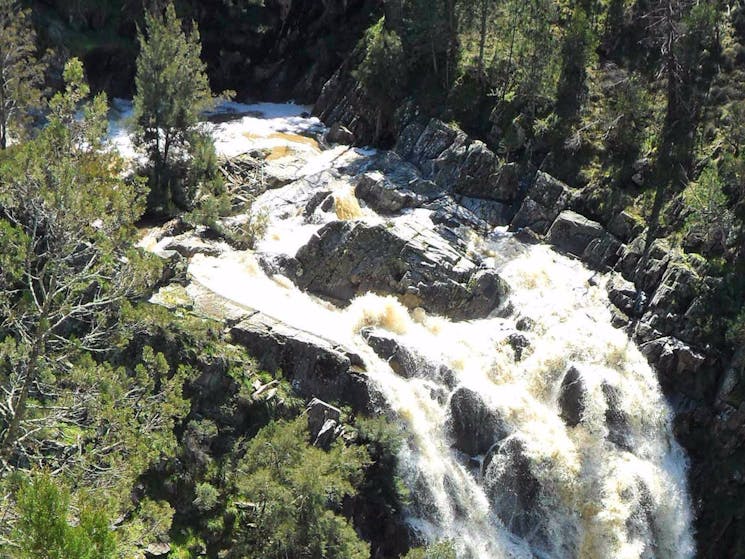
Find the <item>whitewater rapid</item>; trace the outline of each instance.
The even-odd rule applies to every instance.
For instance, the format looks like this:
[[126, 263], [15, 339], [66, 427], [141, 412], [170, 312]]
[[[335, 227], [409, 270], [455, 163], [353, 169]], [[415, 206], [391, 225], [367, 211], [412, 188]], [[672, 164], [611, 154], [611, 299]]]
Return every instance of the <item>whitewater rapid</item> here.
[[[271, 164], [290, 167], [296, 181], [262, 195], [253, 207], [268, 216], [268, 230], [254, 251], [238, 252], [222, 244], [220, 256], [195, 255], [189, 263], [190, 291], [205, 289], [243, 307], [258, 310], [291, 326], [354, 349], [364, 359], [368, 376], [407, 435], [399, 457], [399, 475], [413, 497], [407, 512], [411, 527], [425, 543], [450, 539], [462, 558], [629, 558], [685, 559], [694, 556], [691, 507], [686, 485], [687, 458], [672, 436], [671, 413], [650, 366], [624, 332], [613, 327], [605, 287], [606, 279], [544, 245], [523, 245], [500, 227], [485, 236], [471, 234], [469, 250], [500, 274], [510, 287], [509, 302], [487, 319], [456, 322], [403, 306], [394, 297], [366, 294], [342, 309], [299, 290], [287, 277], [265, 275], [258, 258], [294, 255], [325, 223], [340, 219], [431, 228], [428, 210], [409, 210], [396, 217], [381, 217], [355, 199], [352, 187], [332, 170], [368, 158], [373, 152], [341, 146], [327, 149], [299, 138], [320, 133], [322, 123], [303, 114], [308, 108], [291, 105], [229, 105], [241, 117], [209, 125], [220, 153], [231, 157], [255, 148], [278, 150]], [[453, 448], [450, 401], [457, 389], [473, 391], [506, 425], [507, 435], [487, 456], [469, 457]], [[372, 328], [427, 359], [416, 376], [404, 379], [372, 351], [361, 334]], [[559, 401], [562, 380], [572, 367], [579, 374], [586, 392], [582, 421], [572, 428], [562, 419]], [[303, 194], [315, 179], [334, 195], [335, 206], [308, 222]], [[131, 148], [125, 128], [112, 126], [113, 141], [124, 154]], [[623, 417], [622, 436], [610, 432], [609, 417]], [[168, 244], [144, 239], [143, 245], [157, 252]], [[446, 383], [437, 372], [442, 365], [455, 373]], [[517, 334], [523, 341], [520, 356], [510, 341]], [[527, 500], [526, 484], [534, 489]]]

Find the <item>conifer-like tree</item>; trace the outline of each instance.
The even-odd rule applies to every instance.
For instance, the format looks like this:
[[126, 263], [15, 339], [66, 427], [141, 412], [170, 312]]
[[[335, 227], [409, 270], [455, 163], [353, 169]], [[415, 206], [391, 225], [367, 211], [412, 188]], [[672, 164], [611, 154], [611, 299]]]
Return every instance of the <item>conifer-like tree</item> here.
[[205, 64], [201, 59], [200, 35], [194, 22], [189, 31], [185, 31], [181, 21], [177, 16], [173, 3], [169, 1], [163, 13], [153, 12], [145, 14], [145, 29], [139, 33], [140, 53], [137, 60], [136, 89], [134, 104], [136, 127], [136, 142], [145, 152], [150, 160], [149, 178], [151, 190], [149, 208], [168, 212], [175, 206], [182, 209], [191, 209], [196, 193], [196, 186], [183, 178], [191, 146], [199, 141], [197, 126], [200, 113], [213, 106], [214, 102], [207, 77]]
[[36, 57], [36, 37], [31, 21], [30, 10], [22, 10], [17, 0], [0, 0], [0, 150], [7, 147], [10, 134], [20, 132], [26, 122], [27, 110], [39, 102], [41, 95], [39, 87], [43, 79], [44, 67]]

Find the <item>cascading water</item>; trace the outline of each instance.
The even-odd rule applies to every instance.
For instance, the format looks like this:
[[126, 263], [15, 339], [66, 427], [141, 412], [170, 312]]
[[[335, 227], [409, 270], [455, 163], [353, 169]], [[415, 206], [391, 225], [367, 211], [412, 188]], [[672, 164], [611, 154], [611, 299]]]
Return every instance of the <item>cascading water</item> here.
[[[368, 157], [371, 153], [342, 147], [323, 151], [286, 135], [319, 126], [318, 121], [297, 116], [300, 109], [274, 110], [270, 119], [253, 116], [211, 127], [221, 151], [234, 154], [255, 146], [289, 145], [296, 157], [295, 182], [263, 194], [254, 207], [269, 214], [269, 229], [255, 252], [236, 252], [223, 245], [220, 257], [197, 255], [190, 262], [191, 290], [207, 289], [232, 303], [260, 311], [287, 324], [354, 349], [365, 360], [367, 375], [407, 435], [400, 456], [399, 474], [413, 496], [407, 520], [424, 541], [450, 540], [462, 558], [686, 558], [694, 555], [689, 502], [686, 490], [686, 457], [671, 435], [671, 415], [653, 372], [627, 335], [612, 326], [603, 278], [543, 245], [523, 245], [499, 228], [486, 237], [471, 235], [470, 249], [510, 285], [509, 301], [487, 319], [456, 322], [407, 308], [390, 296], [364, 294], [342, 309], [304, 293], [284, 276], [267, 276], [258, 263], [258, 256], [293, 256], [325, 222], [340, 219], [431, 228], [428, 210], [408, 210], [395, 217], [381, 217], [358, 203], [343, 176], [328, 171]], [[418, 358], [414, 374], [400, 375], [373, 351], [367, 340], [372, 335], [391, 339]], [[316, 184], [334, 193], [335, 205], [309, 219], [304, 210]]]

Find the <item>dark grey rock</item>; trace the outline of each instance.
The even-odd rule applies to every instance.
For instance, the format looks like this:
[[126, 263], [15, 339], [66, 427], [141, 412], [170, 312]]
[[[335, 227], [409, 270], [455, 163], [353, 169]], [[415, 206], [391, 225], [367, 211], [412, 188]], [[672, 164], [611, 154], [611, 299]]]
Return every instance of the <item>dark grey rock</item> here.
[[430, 312], [447, 316], [456, 320], [486, 317], [503, 301], [508, 287], [494, 271], [481, 269], [458, 248], [448, 243], [431, 230], [403, 227], [369, 226], [363, 223], [333, 222], [323, 227], [296, 255], [305, 273], [293, 279], [302, 288], [336, 301], [347, 302], [358, 294], [369, 292], [396, 294], [407, 307], [422, 307]]
[[355, 142], [355, 137], [352, 131], [338, 122], [334, 122], [331, 126], [326, 134], [325, 138], [327, 142], [337, 144], [353, 145]]
[[636, 288], [632, 282], [627, 281], [619, 274], [613, 273], [607, 284], [607, 288], [609, 299], [617, 308], [627, 315], [636, 316], [637, 312], [636, 304], [637, 292]]
[[501, 519], [507, 529], [519, 537], [540, 538], [541, 534], [536, 534], [536, 527], [540, 526], [541, 515], [540, 504], [541, 484], [531, 470], [531, 463], [525, 452], [525, 444], [519, 438], [510, 438], [496, 445], [487, 453], [482, 466], [483, 481], [493, 509]]
[[399, 189], [396, 185], [387, 180], [381, 173], [365, 173], [359, 179], [355, 188], [355, 193], [356, 197], [363, 201], [376, 212], [380, 214], [394, 214], [400, 212], [403, 208], [412, 207], [416, 207], [419, 203], [418, 197], [411, 191]]
[[605, 235], [605, 231], [599, 223], [590, 220], [579, 214], [570, 210], [566, 210], [561, 212], [549, 229], [547, 237], [548, 242], [561, 250], [577, 256], [582, 256], [587, 248], [591, 241], [599, 239]]
[[341, 410], [316, 398], [313, 398], [306, 408], [308, 427], [311, 443], [320, 448], [328, 449], [333, 442], [341, 435], [343, 429], [340, 424], [341, 418]]
[[582, 378], [580, 371], [574, 367], [570, 367], [562, 380], [560, 389], [558, 402], [560, 410], [560, 416], [568, 426], [574, 427], [580, 423], [584, 414], [585, 409], [586, 387]]
[[461, 387], [452, 394], [450, 401], [450, 418], [448, 423], [453, 439], [453, 446], [459, 450], [470, 456], [477, 456], [485, 453], [496, 443], [506, 437], [509, 433], [507, 424], [497, 411], [488, 408], [478, 393], [466, 388]]
[[626, 211], [622, 211], [614, 216], [608, 224], [608, 231], [626, 244], [642, 233], [644, 226], [642, 222]]
[[299, 395], [307, 398], [316, 397], [326, 401], [344, 401], [357, 410], [368, 410], [370, 405], [370, 394], [364, 371], [364, 364], [361, 358], [352, 352], [331, 343], [313, 334], [295, 329], [260, 313], [256, 313], [231, 328], [233, 342], [243, 346], [256, 358], [261, 368], [273, 373], [281, 370]]

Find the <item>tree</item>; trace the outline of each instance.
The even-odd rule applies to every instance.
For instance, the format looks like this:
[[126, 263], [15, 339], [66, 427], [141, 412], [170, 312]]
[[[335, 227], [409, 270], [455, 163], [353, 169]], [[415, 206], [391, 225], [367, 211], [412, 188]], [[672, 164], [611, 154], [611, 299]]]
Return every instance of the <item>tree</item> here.
[[345, 496], [354, 494], [354, 487], [360, 481], [362, 468], [368, 460], [364, 450], [358, 447], [347, 447], [341, 442], [334, 444], [328, 452], [307, 444], [307, 421], [303, 416], [291, 422], [277, 421], [264, 428], [250, 441], [245, 455], [239, 463], [234, 477], [238, 498], [236, 504], [241, 510], [235, 544], [229, 557], [253, 557], [257, 559], [298, 559], [316, 557], [331, 559], [366, 559], [370, 554], [369, 547], [359, 539], [346, 519], [336, 514], [333, 509], [339, 507]]
[[23, 483], [16, 496], [18, 517], [13, 539], [17, 547], [13, 556], [23, 559], [113, 559], [117, 556], [117, 541], [109, 526], [110, 522], [102, 512], [91, 503], [79, 503], [75, 526], [68, 521], [72, 515], [70, 492], [65, 488], [59, 487], [48, 474], [37, 474]]
[[197, 185], [183, 179], [183, 172], [187, 166], [189, 152], [198, 134], [197, 126], [200, 113], [215, 104], [206, 73], [206, 67], [201, 58], [200, 36], [196, 24], [192, 23], [191, 30], [186, 33], [171, 1], [167, 3], [164, 13], [148, 12], [145, 16], [145, 32], [140, 32], [138, 38], [140, 46], [135, 82], [137, 91], [134, 100], [134, 116], [136, 123], [136, 143], [144, 149], [150, 160], [149, 178], [150, 188], [149, 208], [170, 211], [174, 205], [182, 209], [191, 209], [196, 195]]
[[[5, 465], [10, 458], [30, 460], [27, 451], [45, 427], [37, 415], [47, 408], [42, 402], [60, 391], [59, 377], [71, 373], [72, 357], [82, 352], [101, 352], [108, 348], [118, 327], [119, 305], [140, 288], [144, 277], [139, 271], [140, 254], [132, 250], [133, 224], [143, 211], [142, 192], [139, 183], [122, 179], [125, 163], [114, 151], [101, 149], [101, 138], [106, 129], [106, 100], [103, 94], [82, 105], [83, 118], [75, 117], [80, 104], [89, 94], [80, 60], [72, 59], [64, 68], [65, 90], [51, 99], [49, 123], [37, 138], [10, 151], [0, 162], [0, 243], [3, 247], [0, 275], [0, 366], [0, 387], [4, 395], [0, 404], [0, 457]], [[75, 417], [84, 407], [85, 394], [50, 413]], [[29, 408], [35, 408], [34, 416], [28, 418]]]
[[43, 79], [44, 67], [36, 58], [36, 37], [31, 21], [30, 10], [22, 10], [17, 0], [0, 0], [0, 149], [6, 149], [10, 134], [19, 132], [25, 123], [27, 110], [39, 103], [41, 94], [39, 87]]

